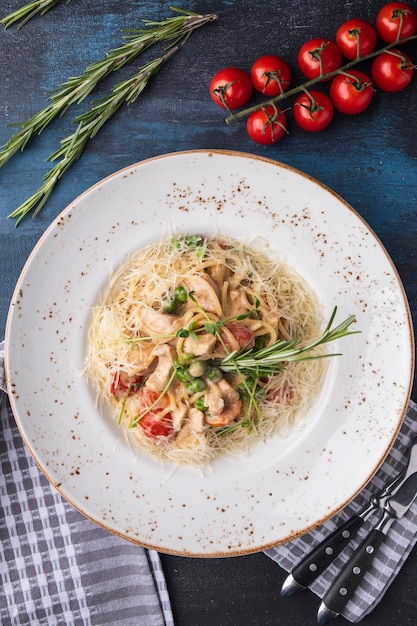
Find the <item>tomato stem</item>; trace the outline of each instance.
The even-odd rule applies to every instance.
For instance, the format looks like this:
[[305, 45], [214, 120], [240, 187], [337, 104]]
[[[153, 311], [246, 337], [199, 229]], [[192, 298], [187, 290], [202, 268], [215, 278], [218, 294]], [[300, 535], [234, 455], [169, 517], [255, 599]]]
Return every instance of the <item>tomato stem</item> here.
[[282, 128], [287, 134], [288, 132], [285, 125], [280, 122], [279, 118], [281, 114], [286, 112], [287, 109], [283, 111], [277, 108], [275, 104], [272, 104], [273, 109], [273, 113], [269, 113], [265, 108], [264, 110], [267, 116], [267, 120], [264, 125], [260, 134], [264, 134], [269, 125], [271, 128], [271, 134], [273, 138], [275, 135], [275, 124]]
[[342, 71], [344, 72], [340, 72], [340, 74], [345, 76], [350, 79], [351, 79], [352, 84], [355, 88], [358, 91], [360, 91], [373, 84], [370, 82], [366, 82], [362, 81], [359, 77], [354, 74], [347, 71]]
[[360, 58], [360, 54], [361, 34], [361, 30], [362, 29], [358, 28], [351, 31], [350, 32], [351, 34], [355, 34], [357, 41], [357, 49], [356, 58]]
[[402, 71], [404, 71], [412, 69], [417, 69], [417, 66], [408, 60], [407, 58], [401, 51], [397, 50], [389, 50], [388, 49], [387, 54], [391, 54], [392, 56], [397, 57], [400, 61], [400, 67]]
[[227, 103], [225, 95], [228, 89], [232, 86], [235, 81], [229, 81], [229, 82], [218, 88], [214, 89], [212, 93], [218, 96], [219, 99], [222, 104], [227, 110], [232, 115], [232, 111]]
[[297, 104], [303, 107], [310, 112], [310, 116], [312, 119], [313, 113], [317, 113], [324, 109], [323, 108], [323, 107], [319, 105], [317, 101], [313, 96], [308, 89], [303, 89], [309, 101], [308, 105], [300, 102], [295, 104]]
[[393, 17], [399, 17], [399, 23], [397, 36], [395, 40], [397, 44], [400, 40], [403, 27], [404, 17], [404, 15], [408, 14], [409, 12], [408, 10], [404, 10], [399, 8], [399, 9], [393, 11]]
[[[361, 57], [359, 56], [338, 69], [318, 76], [303, 83], [262, 103], [258, 104], [252, 106], [234, 113], [225, 118], [227, 125], [237, 119], [245, 117], [256, 111], [260, 110], [269, 105], [273, 106], [277, 103], [285, 99], [295, 95], [324, 80], [330, 79], [340, 74], [343, 74], [360, 62], [366, 61], [376, 57], [385, 52], [398, 45], [401, 31], [400, 26], [398, 38], [393, 42], [379, 49]], [[402, 44], [417, 39], [417, 34], [400, 40]]]

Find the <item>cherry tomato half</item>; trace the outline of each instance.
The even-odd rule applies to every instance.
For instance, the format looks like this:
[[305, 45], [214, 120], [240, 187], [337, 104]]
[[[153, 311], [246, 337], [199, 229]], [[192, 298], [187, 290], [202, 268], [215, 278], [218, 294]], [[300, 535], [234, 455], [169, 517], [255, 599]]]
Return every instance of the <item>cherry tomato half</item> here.
[[248, 74], [242, 69], [235, 67], [229, 67], [221, 70], [214, 75], [210, 82], [210, 94], [214, 102], [220, 106], [225, 108], [232, 109], [240, 108], [246, 104], [252, 95], [252, 83]]
[[400, 91], [409, 85], [412, 79], [414, 72], [414, 67], [409, 57], [404, 53], [396, 49], [392, 49], [379, 55], [373, 62], [371, 69], [372, 79], [377, 88], [387, 92], [395, 92]]
[[371, 79], [367, 75], [360, 71], [351, 69], [345, 74], [339, 74], [333, 79], [330, 88], [330, 96], [336, 109], [342, 113], [351, 115], [360, 113], [366, 109], [370, 104], [373, 98], [374, 93]]
[[334, 107], [332, 102], [327, 95], [319, 91], [311, 90], [298, 96], [294, 103], [293, 110], [293, 116], [295, 121], [299, 127], [309, 132], [318, 132], [329, 126], [334, 114]]
[[215, 346], [215, 352], [225, 352], [225, 346], [229, 352], [233, 351], [236, 347], [233, 342], [237, 343], [240, 349], [251, 349], [255, 344], [253, 332], [249, 328], [238, 322], [228, 322], [224, 328], [220, 330], [221, 340], [217, 340]]
[[142, 429], [145, 435], [150, 438], [168, 438], [174, 433], [172, 418], [172, 414], [168, 413], [161, 417], [156, 413], [150, 412], [142, 417], [139, 422], [139, 425]]
[[377, 43], [377, 35], [375, 29], [370, 23], [360, 19], [352, 19], [343, 23], [337, 30], [335, 40], [344, 57], [349, 60], [353, 60], [360, 56], [364, 56], [374, 51]]
[[287, 90], [291, 81], [291, 72], [290, 68], [283, 58], [273, 55], [265, 55], [255, 60], [250, 71], [250, 75], [252, 83], [255, 89], [266, 96], [276, 96]]
[[109, 391], [110, 391], [110, 394], [118, 398], [122, 398], [126, 396], [126, 394], [131, 395], [137, 392], [137, 391], [143, 384], [143, 377], [139, 376], [135, 376], [133, 377], [128, 375], [122, 371], [115, 371], [111, 379]]
[[302, 45], [298, 53], [297, 59], [299, 67], [303, 74], [309, 79], [313, 79], [338, 69], [342, 63], [342, 55], [337, 45], [333, 42], [325, 38], [315, 38]]
[[412, 36], [417, 33], [417, 13], [414, 8], [407, 4], [402, 2], [390, 2], [382, 7], [378, 13], [376, 19], [376, 28], [379, 35], [384, 42], [389, 43]]
[[277, 142], [282, 138], [286, 131], [287, 121], [285, 113], [277, 107], [273, 105], [268, 105], [256, 111], [255, 111], [248, 116], [247, 123], [247, 131], [251, 139], [258, 143], [265, 145], [269, 145]]
[[148, 410], [139, 421], [138, 425], [143, 431], [146, 436], [152, 438], [166, 438], [172, 435], [174, 431], [171, 411], [164, 414], [161, 412], [168, 407], [169, 401], [167, 396], [151, 390], [146, 387], [142, 387], [139, 392], [138, 397], [138, 409], [140, 413]]

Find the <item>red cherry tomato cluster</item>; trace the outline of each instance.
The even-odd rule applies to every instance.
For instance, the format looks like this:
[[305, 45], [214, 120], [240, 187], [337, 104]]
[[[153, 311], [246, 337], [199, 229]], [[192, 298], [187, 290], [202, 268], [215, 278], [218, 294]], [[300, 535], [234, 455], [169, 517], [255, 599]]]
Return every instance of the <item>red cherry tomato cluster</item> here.
[[[388, 92], [395, 92], [403, 89], [411, 82], [415, 67], [409, 57], [399, 48], [388, 47], [374, 56], [371, 67], [371, 77], [361, 71], [350, 68], [353, 63], [376, 51], [378, 36], [386, 45], [397, 44], [417, 34], [417, 11], [404, 2], [390, 2], [382, 7], [376, 16], [375, 27], [363, 19], [351, 19], [343, 23], [337, 30], [334, 42], [326, 38], [317, 37], [303, 44], [298, 52], [297, 61], [298, 67], [308, 81], [314, 80], [323, 85], [329, 83], [329, 95], [318, 89], [307, 89], [303, 84], [294, 89], [294, 95], [298, 94], [292, 106], [293, 118], [299, 127], [309, 132], [318, 132], [327, 127], [333, 119], [334, 109], [349, 116], [363, 112], [370, 104], [376, 88]], [[228, 67], [215, 74], [210, 83], [210, 93], [213, 100], [230, 112], [246, 106], [255, 90], [271, 100], [248, 111], [247, 132], [254, 141], [263, 144], [273, 144], [280, 140], [287, 131], [287, 112], [276, 106], [273, 99], [284, 95], [291, 85], [291, 69], [283, 58], [271, 54], [262, 56], [255, 60], [249, 72], [237, 67]], [[343, 58], [351, 65], [345, 69]]]

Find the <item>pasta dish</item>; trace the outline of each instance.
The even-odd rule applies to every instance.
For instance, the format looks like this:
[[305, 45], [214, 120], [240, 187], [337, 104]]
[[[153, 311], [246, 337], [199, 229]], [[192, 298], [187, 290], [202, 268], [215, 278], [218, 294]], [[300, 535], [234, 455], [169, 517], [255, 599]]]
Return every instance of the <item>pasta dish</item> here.
[[320, 388], [324, 371], [324, 352], [319, 309], [316, 296], [302, 278], [289, 266], [254, 247], [233, 239], [221, 236], [206, 238], [199, 235], [185, 235], [167, 239], [140, 250], [112, 278], [102, 300], [94, 309], [88, 338], [87, 373], [102, 398], [110, 404], [118, 423], [123, 426], [139, 447], [161, 458], [184, 464], [204, 464], [220, 454], [242, 452], [256, 440], [277, 433], [284, 435], [299, 424]]

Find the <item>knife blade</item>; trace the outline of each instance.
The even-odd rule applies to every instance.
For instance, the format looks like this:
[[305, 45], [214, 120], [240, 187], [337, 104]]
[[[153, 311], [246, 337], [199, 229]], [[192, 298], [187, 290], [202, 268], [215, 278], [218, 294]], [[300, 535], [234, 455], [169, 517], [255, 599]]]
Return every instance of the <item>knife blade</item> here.
[[398, 475], [378, 494], [372, 497], [369, 503], [361, 512], [350, 517], [345, 523], [338, 527], [301, 560], [287, 577], [282, 585], [281, 594], [288, 597], [306, 588], [321, 574], [349, 543], [367, 519], [383, 505], [387, 496], [394, 493], [408, 476], [417, 471], [417, 437], [415, 437], [407, 451], [406, 465]]
[[349, 560], [335, 579], [323, 598], [317, 614], [317, 621], [321, 626], [339, 615], [360, 584], [375, 557], [379, 547], [385, 539], [391, 526], [394, 521], [403, 517], [415, 500], [417, 495], [417, 471], [410, 476], [405, 479], [397, 489], [395, 494], [386, 497], [383, 509], [383, 516], [371, 532], [358, 546]]

